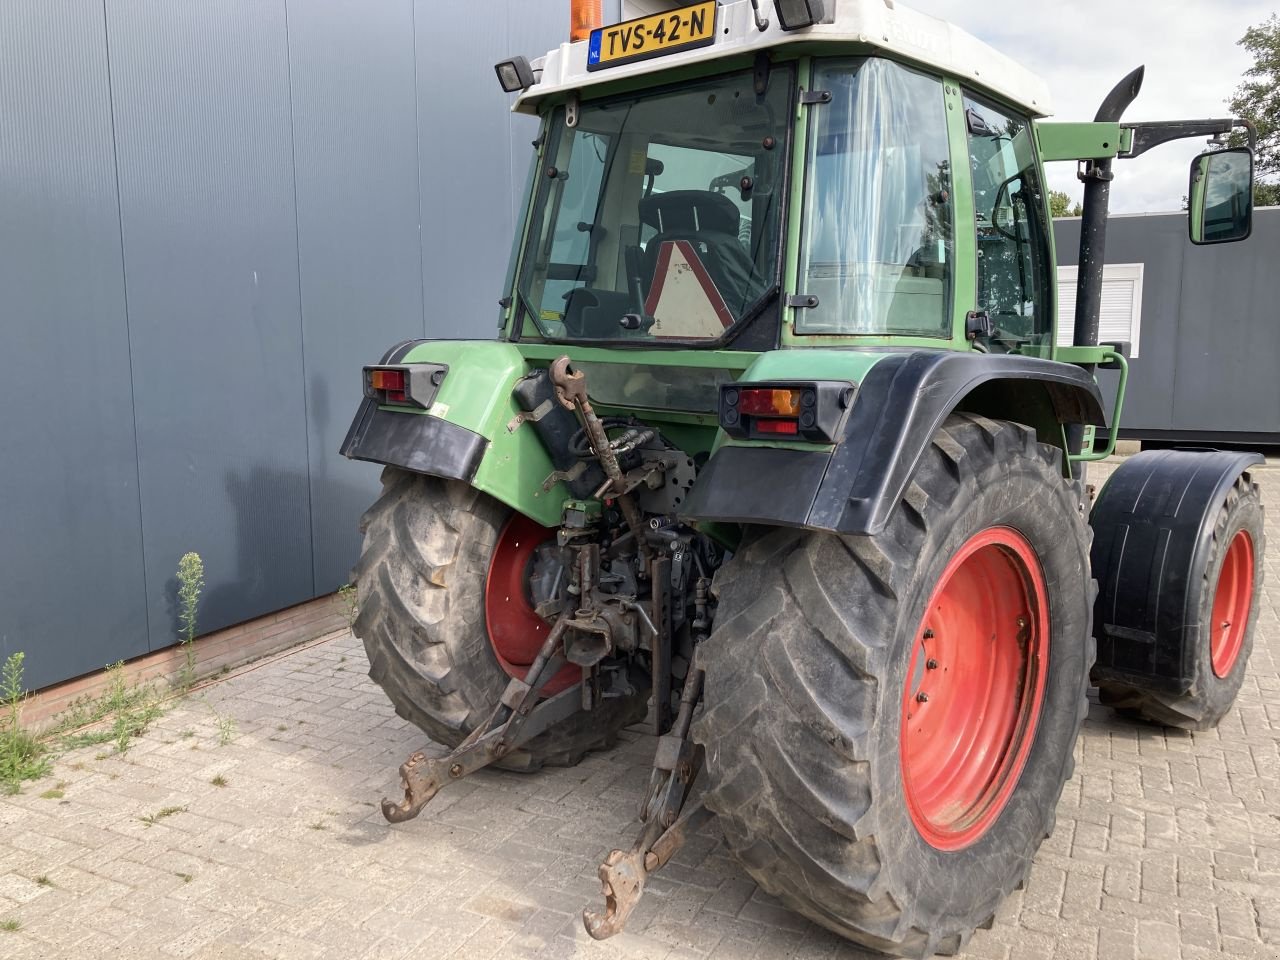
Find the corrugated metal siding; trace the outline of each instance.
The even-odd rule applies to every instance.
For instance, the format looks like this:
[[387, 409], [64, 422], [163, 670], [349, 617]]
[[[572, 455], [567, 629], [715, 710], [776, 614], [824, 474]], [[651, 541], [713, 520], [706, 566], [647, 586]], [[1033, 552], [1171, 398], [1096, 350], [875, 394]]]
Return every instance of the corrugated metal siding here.
[[28, 653], [29, 680], [39, 683], [101, 667], [106, 661], [146, 653], [148, 646], [129, 350], [101, 0], [44, 0], [16, 3], [0, 4], [0, 418], [0, 658], [21, 649]]
[[201, 626], [213, 630], [331, 590], [345, 581], [359, 549], [358, 517], [376, 494], [378, 469], [336, 455], [359, 398], [359, 368], [406, 336], [490, 336], [535, 124], [510, 114], [491, 65], [514, 52], [536, 57], [565, 36], [569, 14], [565, 0], [489, 0], [457, 9], [416, 0], [9, 0], [0, 5], [0, 259], [0, 402], [5, 412], [5, 462], [0, 474], [0, 655], [26, 650], [29, 682], [38, 687], [173, 643], [176, 561], [188, 549], [203, 554], [208, 582]]
[[204, 557], [208, 584], [201, 625], [212, 630], [313, 596], [307, 445], [285, 5], [247, 0], [107, 0], [107, 14], [135, 395], [151, 649], [169, 645], [177, 635], [175, 567], [184, 550], [197, 550]]

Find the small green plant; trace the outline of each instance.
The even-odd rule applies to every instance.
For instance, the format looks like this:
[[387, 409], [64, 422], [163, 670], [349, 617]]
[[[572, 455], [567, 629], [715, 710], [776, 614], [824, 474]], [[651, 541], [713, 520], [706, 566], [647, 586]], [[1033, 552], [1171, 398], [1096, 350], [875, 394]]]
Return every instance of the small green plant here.
[[60, 788], [52, 788], [40, 794], [42, 799], [58, 800], [64, 798], [64, 790]]
[[237, 725], [236, 720], [232, 717], [219, 714], [215, 716], [218, 729], [218, 738], [220, 746], [225, 746], [231, 743], [235, 736]]
[[180, 557], [177, 573], [179, 584], [178, 592], [180, 639], [184, 652], [184, 662], [179, 673], [179, 687], [184, 692], [190, 690], [196, 680], [196, 659], [193, 643], [197, 628], [198, 605], [204, 586], [204, 572], [203, 561], [197, 553], [189, 552]]
[[213, 777], [210, 782], [213, 786], [221, 788], [228, 786], [228, 781], [223, 775], [219, 774]]
[[315, 821], [308, 825], [310, 829], [318, 831], [323, 831], [328, 829], [325, 823], [321, 821]]
[[0, 708], [3, 712], [0, 722], [0, 792], [12, 794], [18, 792], [23, 781], [37, 779], [47, 773], [48, 767], [44, 746], [21, 726], [21, 711], [26, 697], [23, 679], [25, 653], [15, 652], [7, 658], [0, 673]]
[[358, 615], [358, 591], [355, 583], [348, 583], [338, 589], [337, 595], [342, 606], [349, 625], [353, 628]]
[[53, 886], [52, 880], [46, 875], [40, 875], [35, 878], [35, 882], [40, 886], [49, 887]]
[[186, 811], [186, 806], [169, 806], [163, 808], [155, 813], [138, 818], [148, 827], [154, 825], [164, 819]]
[[179, 872], [174, 875], [181, 879], [183, 883], [190, 883], [193, 879], [193, 875]]
[[[162, 712], [157, 692], [150, 684], [129, 684], [122, 661], [106, 667], [107, 689], [102, 696], [95, 698], [79, 698], [62, 714], [53, 735], [59, 738], [60, 746], [67, 750], [113, 742], [118, 753], [125, 753], [133, 738], [141, 735]], [[100, 754], [94, 759], [103, 759], [107, 754]], [[101, 725], [107, 718], [111, 721], [109, 725]]]
[[17, 919], [11, 918], [0, 921], [0, 930], [8, 932], [17, 932], [21, 927], [21, 921]]
[[288, 731], [289, 727], [284, 724], [277, 724], [275, 729], [280, 732]]

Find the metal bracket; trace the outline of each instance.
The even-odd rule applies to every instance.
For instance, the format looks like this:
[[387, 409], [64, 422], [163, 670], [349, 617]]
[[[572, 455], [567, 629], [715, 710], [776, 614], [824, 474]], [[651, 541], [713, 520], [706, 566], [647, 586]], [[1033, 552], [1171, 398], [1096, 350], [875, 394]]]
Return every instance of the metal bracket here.
[[1079, 162], [1078, 166], [1077, 177], [1081, 182], [1087, 183], [1091, 181], [1108, 182], [1114, 180], [1114, 174], [1111, 168], [1111, 160], [1100, 161], [1088, 160]]
[[555, 471], [548, 476], [541, 485], [544, 492], [549, 492], [559, 481], [574, 481], [583, 475], [587, 469], [587, 463], [584, 461], [578, 461], [569, 471]]
[[814, 295], [799, 294], [786, 297], [786, 307], [800, 309], [811, 309], [819, 306], [819, 298]]
[[801, 106], [809, 106], [830, 103], [833, 98], [832, 92], [827, 90], [805, 90], [801, 89], [799, 101]]
[[524, 411], [518, 414], [507, 423], [506, 428], [508, 433], [512, 433], [526, 422], [538, 422], [555, 408], [553, 401], [549, 398], [540, 403], [533, 411]]

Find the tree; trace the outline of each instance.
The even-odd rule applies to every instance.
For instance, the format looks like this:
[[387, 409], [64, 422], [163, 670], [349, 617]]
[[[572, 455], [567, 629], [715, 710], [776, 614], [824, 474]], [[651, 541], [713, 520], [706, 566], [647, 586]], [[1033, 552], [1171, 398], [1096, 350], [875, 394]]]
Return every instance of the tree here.
[[[1254, 64], [1245, 73], [1243, 80], [1228, 103], [1235, 116], [1251, 121], [1257, 128], [1257, 144], [1255, 174], [1255, 205], [1280, 205], [1280, 15], [1273, 14], [1264, 22], [1248, 29], [1239, 42], [1254, 58]], [[1232, 146], [1246, 145], [1246, 135], [1239, 133], [1232, 136]]]
[[1063, 191], [1051, 190], [1049, 196], [1050, 212], [1054, 219], [1071, 216], [1081, 216], [1083, 212], [1082, 206], [1078, 203], [1073, 206], [1070, 195]]

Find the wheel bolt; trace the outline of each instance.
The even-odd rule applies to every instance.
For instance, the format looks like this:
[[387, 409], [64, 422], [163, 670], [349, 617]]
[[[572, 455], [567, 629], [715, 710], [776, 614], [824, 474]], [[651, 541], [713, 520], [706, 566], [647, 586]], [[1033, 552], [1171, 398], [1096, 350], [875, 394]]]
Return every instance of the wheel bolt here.
[[938, 668], [938, 660], [931, 658], [926, 661], [926, 668], [930, 670], [934, 670]]
[[920, 703], [926, 703], [930, 700], [928, 694], [924, 692], [917, 693], [916, 700]]

